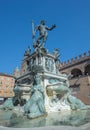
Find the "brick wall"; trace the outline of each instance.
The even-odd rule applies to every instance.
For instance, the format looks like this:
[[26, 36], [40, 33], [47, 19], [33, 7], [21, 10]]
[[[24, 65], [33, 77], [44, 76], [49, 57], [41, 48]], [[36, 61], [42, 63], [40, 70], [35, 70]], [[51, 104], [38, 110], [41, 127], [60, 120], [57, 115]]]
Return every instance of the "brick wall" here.
[[90, 76], [83, 76], [79, 77], [77, 79], [77, 77], [70, 80], [70, 85], [72, 92], [73, 95], [81, 99], [85, 104], [89, 104], [90, 106], [90, 84], [89, 79], [90, 81]]

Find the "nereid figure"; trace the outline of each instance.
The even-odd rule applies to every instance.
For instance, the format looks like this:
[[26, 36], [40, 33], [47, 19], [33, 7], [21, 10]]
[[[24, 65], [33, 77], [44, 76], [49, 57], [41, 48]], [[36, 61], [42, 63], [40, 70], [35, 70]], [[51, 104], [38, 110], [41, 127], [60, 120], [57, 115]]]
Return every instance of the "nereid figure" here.
[[25, 107], [25, 111], [27, 114], [28, 118], [34, 118], [45, 114], [46, 113], [45, 109], [44, 96], [44, 88], [41, 84], [41, 79], [39, 75], [36, 75], [35, 78], [34, 86], [32, 86], [31, 92], [31, 96], [27, 103], [26, 103]]

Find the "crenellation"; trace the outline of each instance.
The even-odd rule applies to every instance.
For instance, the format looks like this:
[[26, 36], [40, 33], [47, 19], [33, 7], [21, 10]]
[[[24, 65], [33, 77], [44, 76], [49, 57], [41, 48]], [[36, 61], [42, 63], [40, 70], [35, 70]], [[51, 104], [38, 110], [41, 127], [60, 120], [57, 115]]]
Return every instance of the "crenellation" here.
[[71, 64], [75, 63], [76, 61], [76, 59], [75, 58], [71, 58]]
[[67, 60], [67, 63], [70, 64], [71, 63], [70, 60]]
[[60, 64], [59, 63], [58, 68], [62, 68], [64, 65], [61, 61]]
[[66, 61], [63, 62], [65, 66], [66, 62]]
[[72, 63], [74, 60], [74, 58], [71, 58]]
[[85, 51], [84, 56], [87, 56], [87, 53]]
[[78, 60], [78, 57], [76, 55], [75, 60]]
[[65, 63], [63, 61], [62, 66], [65, 66]]
[[90, 51], [88, 51], [88, 56], [90, 56]]
[[60, 62], [60, 65], [64, 66], [64, 63], [62, 62]]
[[89, 57], [90, 55], [90, 51], [86, 52], [82, 54], [79, 54], [81, 55], [74, 57], [76, 58], [72, 58], [69, 60], [62, 62], [62, 67], [68, 66], [68, 65], [76, 63], [79, 61], [84, 60], [84, 59]]
[[87, 52], [84, 53], [84, 58], [87, 58], [88, 56]]
[[82, 55], [80, 53], [79, 58], [79, 60], [82, 60]]

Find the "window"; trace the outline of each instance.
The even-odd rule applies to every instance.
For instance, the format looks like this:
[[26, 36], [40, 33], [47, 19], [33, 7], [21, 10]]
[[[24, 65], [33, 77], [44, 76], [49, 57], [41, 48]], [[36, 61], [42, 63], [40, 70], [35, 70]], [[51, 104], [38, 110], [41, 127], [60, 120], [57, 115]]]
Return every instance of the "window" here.
[[75, 69], [72, 70], [71, 73], [73, 76], [72, 78], [78, 77], [82, 75], [82, 73], [80, 69], [75, 68]]
[[86, 66], [85, 69], [85, 75], [90, 75], [90, 64]]

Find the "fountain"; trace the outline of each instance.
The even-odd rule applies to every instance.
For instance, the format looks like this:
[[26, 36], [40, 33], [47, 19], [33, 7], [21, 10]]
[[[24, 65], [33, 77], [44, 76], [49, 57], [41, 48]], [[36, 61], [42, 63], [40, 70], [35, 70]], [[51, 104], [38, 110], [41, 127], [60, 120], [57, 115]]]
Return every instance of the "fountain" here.
[[[21, 120], [24, 116], [28, 123], [28, 119], [30, 119], [33, 123], [32, 118], [33, 120], [38, 122], [44, 120], [44, 123], [48, 124], [48, 119], [50, 123], [51, 118], [52, 120], [52, 115], [54, 115], [53, 119], [58, 121], [62, 123], [63, 116], [62, 116], [64, 112], [64, 118], [65, 116], [64, 122], [66, 121], [67, 124], [70, 124], [69, 114], [76, 110], [85, 110], [89, 108], [89, 106], [87, 106], [79, 99], [71, 95], [71, 91], [69, 87], [69, 78], [73, 77], [72, 76], [72, 75], [61, 74], [58, 69], [59, 59], [60, 55], [60, 51], [57, 47], [53, 53], [49, 53], [45, 45], [47, 38], [48, 35], [47, 30], [53, 30], [56, 26], [57, 25], [52, 25], [51, 29], [45, 25], [45, 21], [43, 20], [42, 20], [40, 25], [38, 25], [35, 30], [34, 28], [34, 24], [32, 20], [33, 39], [34, 43], [33, 42], [34, 51], [32, 54], [30, 49], [29, 46], [27, 51], [25, 51], [24, 58], [24, 62], [28, 63], [27, 72], [27, 73], [22, 76], [18, 77], [17, 80], [16, 84], [14, 88], [15, 95], [14, 97], [7, 100], [4, 104], [0, 106], [0, 109], [3, 109], [3, 111], [8, 110], [12, 110], [12, 116], [8, 118], [11, 119], [11, 122], [15, 123], [15, 120], [13, 121], [13, 117], [20, 120]], [[38, 31], [40, 32], [40, 36], [36, 39], [35, 39], [37, 30]], [[76, 117], [74, 113], [72, 118], [76, 119]], [[78, 114], [79, 116], [79, 120], [80, 118], [80, 114]], [[10, 126], [10, 124], [6, 126]], [[56, 119], [54, 119], [55, 116]], [[39, 117], [38, 119], [36, 118]], [[54, 121], [53, 124], [55, 123]]]

